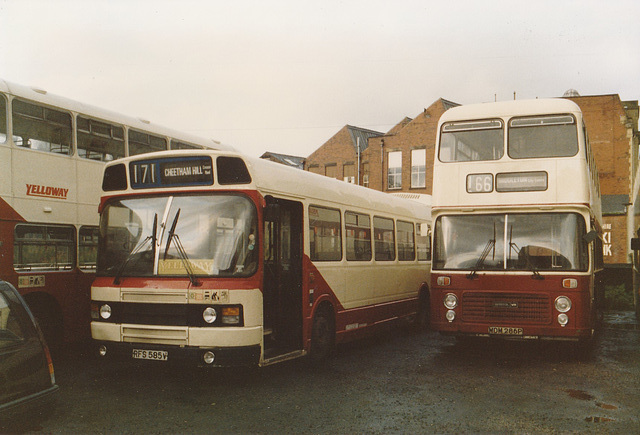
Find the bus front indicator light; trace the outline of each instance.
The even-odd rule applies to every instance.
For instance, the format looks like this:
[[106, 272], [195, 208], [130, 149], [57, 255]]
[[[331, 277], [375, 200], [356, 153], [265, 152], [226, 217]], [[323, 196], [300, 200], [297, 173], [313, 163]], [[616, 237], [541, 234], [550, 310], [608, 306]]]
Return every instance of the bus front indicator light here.
[[569, 319], [567, 314], [564, 313], [560, 313], [562, 314], [559, 314], [557, 319], [559, 324], [563, 327], [565, 327], [568, 323]]
[[565, 313], [569, 311], [571, 308], [571, 299], [565, 296], [560, 296], [558, 297], [557, 297], [554, 304], [557, 311], [561, 313]]
[[240, 324], [240, 307], [224, 307], [222, 309], [221, 320], [223, 324]]
[[217, 314], [216, 310], [212, 307], [207, 307], [203, 312], [203, 318], [206, 323], [211, 324], [215, 322], [217, 318]]
[[105, 304], [101, 306], [99, 311], [100, 313], [100, 317], [105, 320], [109, 319], [111, 317], [112, 311], [111, 307], [107, 304]]
[[444, 298], [443, 302], [445, 307], [450, 310], [452, 310], [456, 308], [458, 304], [458, 300], [456, 295], [452, 293], [448, 293]]
[[98, 355], [102, 357], [106, 356], [107, 352], [107, 349], [105, 345], [100, 345], [98, 349]]

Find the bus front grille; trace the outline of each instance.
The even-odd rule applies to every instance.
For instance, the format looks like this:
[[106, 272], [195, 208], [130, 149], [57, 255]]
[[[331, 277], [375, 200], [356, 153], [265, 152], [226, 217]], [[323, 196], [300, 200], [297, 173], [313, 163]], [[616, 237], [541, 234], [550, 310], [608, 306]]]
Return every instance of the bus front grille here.
[[551, 321], [551, 307], [548, 295], [512, 293], [488, 292], [465, 292], [462, 298], [462, 321], [469, 322], [520, 322], [546, 324]]
[[152, 327], [134, 326], [122, 325], [122, 342], [141, 343], [147, 343], [173, 345], [188, 345], [188, 332], [187, 328], [166, 328]]

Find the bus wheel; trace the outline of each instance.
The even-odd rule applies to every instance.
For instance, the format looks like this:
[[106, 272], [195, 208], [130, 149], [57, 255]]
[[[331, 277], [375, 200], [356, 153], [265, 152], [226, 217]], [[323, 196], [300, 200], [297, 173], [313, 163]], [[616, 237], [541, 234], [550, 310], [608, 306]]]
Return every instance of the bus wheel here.
[[335, 342], [335, 324], [332, 309], [327, 305], [319, 307], [313, 319], [311, 342], [310, 356], [313, 361], [321, 361], [327, 359], [333, 350]]
[[411, 325], [414, 332], [419, 333], [428, 331], [430, 324], [430, 303], [429, 294], [428, 290], [423, 290], [420, 294], [418, 309], [417, 313]]

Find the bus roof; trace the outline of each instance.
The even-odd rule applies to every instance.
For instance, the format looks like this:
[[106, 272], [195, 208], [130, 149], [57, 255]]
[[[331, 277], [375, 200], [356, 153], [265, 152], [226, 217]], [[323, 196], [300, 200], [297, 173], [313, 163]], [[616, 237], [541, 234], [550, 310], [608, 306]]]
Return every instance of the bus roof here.
[[[219, 156], [229, 156], [238, 157], [244, 160], [252, 179], [251, 186], [260, 191], [263, 196], [269, 195], [294, 200], [304, 200], [322, 205], [331, 205], [365, 209], [393, 215], [402, 215], [427, 221], [431, 220], [430, 196], [424, 195], [414, 199], [407, 199], [353, 184], [255, 157], [251, 157], [235, 152], [208, 150], [176, 150], [172, 151], [162, 151], [118, 159], [108, 163], [106, 167], [138, 160], [148, 160], [174, 156], [176, 157], [209, 155], [214, 159]], [[233, 188], [247, 188], [236, 184]], [[111, 196], [117, 192], [109, 192], [105, 195]], [[196, 189], [202, 189], [202, 186], [195, 186]]]
[[94, 118], [98, 120], [106, 121], [128, 126], [137, 130], [154, 133], [166, 136], [189, 143], [200, 145], [211, 149], [228, 150], [233, 150], [233, 147], [208, 138], [201, 137], [152, 123], [143, 119], [129, 116], [80, 102], [64, 97], [50, 93], [43, 89], [35, 87], [31, 87], [9, 82], [0, 78], [0, 91], [17, 97], [33, 101], [53, 107], [67, 110]]
[[561, 98], [553, 99], [542, 99], [520, 100], [473, 104], [465, 105], [454, 107], [446, 111], [440, 118], [440, 123], [455, 120], [480, 119], [490, 117], [506, 117], [536, 115], [547, 113], [579, 113], [580, 109], [578, 105], [572, 101]]

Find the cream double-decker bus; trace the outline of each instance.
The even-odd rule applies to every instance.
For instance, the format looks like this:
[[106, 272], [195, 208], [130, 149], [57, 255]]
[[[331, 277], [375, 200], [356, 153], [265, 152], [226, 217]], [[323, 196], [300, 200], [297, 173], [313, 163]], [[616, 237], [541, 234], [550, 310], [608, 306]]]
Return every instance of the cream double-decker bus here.
[[92, 334], [101, 356], [164, 361], [187, 359], [204, 366], [266, 365], [310, 354], [321, 360], [332, 351], [334, 344], [353, 339], [397, 320], [411, 320], [420, 325], [428, 316], [429, 237], [430, 207], [421, 201], [401, 198], [275, 163], [228, 152], [204, 151], [177, 151], [130, 157], [109, 163], [105, 169], [101, 202], [97, 276], [92, 287]]
[[449, 109], [440, 119], [434, 167], [433, 208], [434, 233], [433, 238], [434, 251], [431, 280], [431, 323], [434, 329], [450, 334], [519, 339], [563, 339], [588, 342], [596, 327], [598, 302], [600, 297], [597, 274], [602, 268], [601, 211], [598, 174], [579, 107], [568, 99], [547, 99], [467, 105]]
[[0, 80], [0, 278], [13, 284], [25, 299], [38, 320], [51, 347], [55, 349], [60, 343], [90, 339], [89, 318], [89, 289], [95, 274], [98, 233], [98, 206], [104, 163], [120, 157], [161, 150], [189, 148], [228, 148], [213, 141], [200, 138], [48, 93], [43, 89], [24, 86]]

